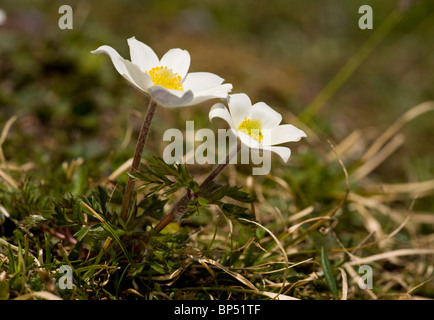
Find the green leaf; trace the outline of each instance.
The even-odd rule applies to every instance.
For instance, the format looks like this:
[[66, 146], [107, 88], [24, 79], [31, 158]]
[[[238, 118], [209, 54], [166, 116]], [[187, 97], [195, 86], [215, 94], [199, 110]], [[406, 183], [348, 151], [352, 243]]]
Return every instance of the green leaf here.
[[9, 262], [9, 272], [10, 274], [14, 274], [16, 270], [15, 271], [16, 267], [15, 259], [12, 248], [10, 244], [8, 244], [7, 254]]
[[86, 226], [84, 227], [74, 234], [74, 237], [78, 238], [77, 239], [77, 241], [82, 241], [84, 237], [88, 234], [90, 227], [91, 226]]
[[199, 205], [204, 207], [208, 207], [208, 200], [202, 197], [198, 197], [197, 202], [198, 200]]
[[72, 209], [73, 217], [78, 220], [81, 224], [85, 224], [86, 222], [83, 215], [82, 210], [82, 208], [80, 204], [76, 202], [73, 202], [72, 205]]
[[106, 203], [109, 198], [109, 197], [105, 189], [98, 185], [99, 196], [102, 212], [104, 215], [106, 212]]
[[162, 266], [158, 264], [152, 264], [151, 267], [153, 269], [157, 272], [161, 274], [165, 274], [166, 272], [163, 266]]
[[321, 250], [321, 263], [324, 271], [324, 275], [326, 279], [328, 285], [333, 295], [334, 299], [338, 299], [338, 290], [332, 266], [329, 259], [326, 251], [324, 247], [322, 245]]
[[124, 254], [130, 263], [132, 262], [131, 258], [123, 243], [120, 239], [118, 235], [118, 233], [122, 233], [124, 232], [113, 225], [112, 225], [107, 221], [106, 221], [94, 210], [90, 206], [83, 202], [80, 203], [85, 206], [91, 214], [95, 216], [101, 222], [103, 226], [110, 234], [116, 241], [119, 245], [124, 253]]
[[164, 254], [164, 252], [157, 250], [153, 250], [153, 252], [152, 253], [155, 258], [161, 261], [165, 261]]
[[248, 193], [239, 190], [242, 188], [238, 187], [228, 187], [227, 191], [226, 192], [226, 196], [227, 196], [235, 200], [246, 203], [251, 203], [255, 201], [256, 200], [255, 197], [250, 196]]
[[152, 195], [152, 196], [142, 199], [138, 205], [138, 207], [143, 209], [143, 211], [142, 212], [138, 212], [136, 218], [138, 218], [144, 214], [157, 218], [161, 219], [164, 212], [164, 207], [165, 205], [168, 201], [168, 199], [162, 200], [159, 199], [158, 195]]
[[205, 198], [210, 202], [214, 202], [220, 200], [224, 197], [228, 197], [240, 202], [247, 203], [251, 203], [255, 201], [255, 198], [250, 196], [248, 193], [241, 191], [241, 187], [233, 186], [229, 186], [225, 185], [223, 186], [216, 183], [211, 183], [205, 188], [200, 192], [201, 196]]
[[33, 228], [37, 226], [39, 226], [47, 220], [44, 216], [36, 214], [32, 215], [30, 215], [24, 218], [24, 219], [22, 222], [23, 225], [28, 228]]
[[145, 197], [152, 195], [164, 189], [164, 195], [169, 195], [181, 189], [181, 188], [193, 190], [193, 192], [198, 192], [199, 188], [197, 182], [190, 175], [186, 167], [181, 164], [172, 164], [170, 165], [164, 162], [164, 160], [158, 157], [153, 157], [147, 166], [141, 167], [140, 171], [130, 174], [134, 179], [144, 182], [138, 189], [139, 190], [147, 188], [147, 193]]
[[228, 204], [220, 202], [219, 205], [223, 213], [224, 214], [230, 219], [238, 222], [245, 227], [249, 228], [250, 229], [256, 229], [256, 225], [246, 222], [245, 220], [251, 221], [255, 221], [255, 217], [253, 213], [251, 212], [246, 208], [233, 204]]

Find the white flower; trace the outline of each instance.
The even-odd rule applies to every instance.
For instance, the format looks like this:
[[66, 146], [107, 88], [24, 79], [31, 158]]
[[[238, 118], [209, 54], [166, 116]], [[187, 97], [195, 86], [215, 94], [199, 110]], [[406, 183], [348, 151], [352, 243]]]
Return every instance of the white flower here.
[[290, 149], [286, 147], [274, 146], [282, 143], [298, 141], [307, 135], [303, 131], [290, 124], [286, 124], [280, 125], [282, 118], [281, 114], [277, 112], [263, 102], [259, 102], [253, 105], [253, 106], [247, 94], [237, 94], [229, 95], [228, 100], [229, 111], [224, 104], [220, 103], [215, 104], [211, 109], [209, 113], [210, 120], [216, 117], [224, 119], [229, 125], [233, 133], [238, 136], [241, 142], [250, 148], [275, 152], [282, 158], [284, 162], [287, 162], [291, 154]]
[[187, 50], [177, 49], [171, 49], [160, 60], [152, 49], [148, 46], [133, 37], [127, 40], [130, 50], [131, 61], [122, 58], [116, 50], [109, 46], [104, 45], [90, 53], [97, 54], [104, 53], [108, 55], [117, 71], [126, 79], [138, 88], [148, 94], [160, 105], [166, 107], [177, 107], [194, 105], [213, 98], [226, 98], [232, 88], [232, 84], [222, 84], [224, 79], [214, 74], [206, 72], [197, 72], [187, 73], [190, 66], [190, 55]]

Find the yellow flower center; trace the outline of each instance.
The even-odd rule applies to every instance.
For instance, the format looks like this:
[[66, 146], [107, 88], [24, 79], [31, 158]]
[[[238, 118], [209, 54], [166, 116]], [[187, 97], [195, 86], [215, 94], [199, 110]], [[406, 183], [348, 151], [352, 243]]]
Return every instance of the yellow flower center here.
[[262, 123], [260, 120], [256, 119], [248, 119], [245, 116], [245, 120], [239, 125], [238, 130], [243, 133], [248, 135], [259, 142], [263, 139], [262, 128]]
[[168, 69], [167, 67], [154, 67], [149, 71], [147, 72], [150, 76], [154, 84], [155, 85], [159, 85], [164, 87], [168, 89], [178, 90], [179, 91], [183, 91], [183, 87], [181, 83], [182, 78], [176, 73], [174, 73], [172, 69]]

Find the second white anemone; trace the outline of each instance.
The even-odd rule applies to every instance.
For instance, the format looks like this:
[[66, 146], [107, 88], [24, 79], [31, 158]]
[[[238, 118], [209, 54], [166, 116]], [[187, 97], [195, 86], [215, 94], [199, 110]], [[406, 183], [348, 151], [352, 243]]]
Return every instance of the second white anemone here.
[[128, 39], [128, 43], [130, 50], [131, 61], [122, 58], [116, 50], [109, 46], [104, 45], [93, 51], [92, 54], [99, 54], [104, 53], [108, 55], [117, 71], [126, 79], [135, 86], [149, 95], [160, 105], [166, 107], [177, 107], [194, 105], [213, 98], [226, 98], [232, 88], [232, 84], [222, 84], [224, 79], [212, 73], [204, 72], [199, 72], [187, 73], [190, 66], [190, 55], [188, 51], [176, 48], [168, 51], [160, 60], [152, 49], [148, 46], [132, 37]]
[[216, 117], [224, 119], [229, 125], [233, 133], [238, 136], [241, 142], [250, 148], [275, 152], [282, 158], [284, 162], [287, 162], [291, 154], [291, 150], [287, 147], [275, 146], [287, 142], [295, 142], [306, 136], [304, 132], [292, 125], [288, 124], [280, 125], [282, 118], [281, 114], [277, 112], [263, 102], [258, 102], [252, 106], [251, 100], [245, 93], [228, 95], [228, 108], [222, 103], [218, 103], [213, 106], [209, 113], [210, 121]]

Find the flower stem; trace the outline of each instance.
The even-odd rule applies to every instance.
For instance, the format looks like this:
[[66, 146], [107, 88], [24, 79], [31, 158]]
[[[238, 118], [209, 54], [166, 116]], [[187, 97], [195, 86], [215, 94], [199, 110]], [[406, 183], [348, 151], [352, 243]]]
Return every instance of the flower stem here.
[[[164, 228], [170, 223], [176, 219], [180, 219], [187, 209], [187, 206], [190, 201], [197, 193], [187, 192], [172, 208], [172, 210], [156, 225], [154, 229], [156, 232], [160, 232]], [[218, 174], [229, 164], [230, 160], [237, 155], [241, 148], [241, 143], [239, 142], [236, 148], [229, 153], [223, 162], [219, 163], [217, 167], [213, 170], [201, 184], [198, 193], [199, 193], [211, 182], [215, 179]]]
[[[157, 104], [151, 97], [148, 107], [147, 111], [140, 133], [137, 143], [136, 148], [131, 167], [129, 173], [131, 174], [138, 170], [140, 163], [144, 147], [147, 137], [152, 119], [155, 113], [157, 106]], [[131, 198], [134, 187], [134, 179], [129, 175], [126, 187], [124, 194], [120, 216], [123, 222], [127, 222], [128, 214], [131, 202]]]

